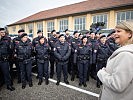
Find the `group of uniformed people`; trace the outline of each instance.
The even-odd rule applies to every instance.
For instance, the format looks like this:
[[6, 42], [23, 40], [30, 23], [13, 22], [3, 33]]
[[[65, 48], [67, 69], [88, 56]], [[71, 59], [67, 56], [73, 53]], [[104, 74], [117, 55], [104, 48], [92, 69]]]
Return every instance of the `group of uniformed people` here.
[[112, 53], [118, 48], [118, 45], [114, 42], [113, 35], [114, 32], [110, 33], [107, 38], [106, 36], [99, 33], [89, 32], [84, 35], [80, 34], [79, 33], [78, 31], [74, 31], [73, 36], [74, 37], [70, 36], [70, 33], [68, 29], [64, 30], [65, 34], [61, 34], [55, 30], [51, 30], [51, 37], [47, 38], [43, 36], [43, 34], [40, 30], [37, 32], [38, 36], [31, 42], [24, 30], [22, 29], [18, 31], [18, 37], [15, 37], [12, 41], [11, 38], [6, 35], [5, 30], [4, 28], [0, 28], [0, 85], [1, 85], [5, 82], [7, 86], [7, 89], [12, 91], [16, 89], [13, 86], [12, 76], [12, 72], [13, 64], [15, 64], [17, 71], [18, 83], [22, 83], [22, 89], [25, 89], [27, 81], [29, 85], [29, 87], [33, 87], [32, 78], [32, 62], [34, 61], [37, 68], [38, 79], [39, 79], [38, 85], [41, 85], [43, 81], [43, 77], [45, 77], [45, 84], [48, 85], [49, 83], [49, 77], [53, 78], [56, 69], [57, 82], [56, 85], [59, 85], [61, 80], [61, 73], [63, 70], [64, 82], [69, 85], [68, 77], [68, 73], [69, 73], [71, 77], [71, 81], [74, 81], [75, 77], [79, 77], [79, 86], [83, 86], [85, 87], [87, 86], [86, 81], [88, 80], [89, 82], [89, 76], [90, 76], [97, 81], [96, 87], [97, 85], [98, 89], [102, 83], [100, 81], [97, 76], [97, 71], [106, 66], [106, 64], [107, 60]]

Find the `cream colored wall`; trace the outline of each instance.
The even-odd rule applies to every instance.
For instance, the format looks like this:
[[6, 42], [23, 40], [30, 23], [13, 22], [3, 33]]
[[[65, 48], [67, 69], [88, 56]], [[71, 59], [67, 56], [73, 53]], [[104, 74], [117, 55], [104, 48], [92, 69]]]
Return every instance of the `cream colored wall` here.
[[108, 19], [108, 27], [109, 29], [113, 29], [115, 27], [116, 17], [115, 19], [116, 14], [114, 10], [112, 10], [109, 12]]
[[48, 38], [47, 29], [46, 21], [43, 21], [43, 34], [46, 38], [47, 36]]
[[74, 28], [73, 17], [71, 16], [69, 16], [68, 21], [68, 29], [70, 30], [74, 30]]
[[33, 27], [34, 27], [33, 34], [33, 38], [36, 37], [37, 37], [37, 26], [35, 21]]

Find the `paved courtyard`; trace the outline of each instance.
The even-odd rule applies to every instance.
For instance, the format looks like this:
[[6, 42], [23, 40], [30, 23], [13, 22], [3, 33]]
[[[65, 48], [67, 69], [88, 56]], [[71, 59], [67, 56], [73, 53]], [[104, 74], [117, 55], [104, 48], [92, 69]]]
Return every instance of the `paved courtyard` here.
[[101, 89], [96, 88], [96, 81], [90, 78], [90, 80], [91, 81], [87, 82], [87, 87], [79, 87], [78, 84], [78, 79], [77, 79], [74, 81], [69, 81], [70, 83], [70, 85], [65, 85], [67, 84], [62, 83], [58, 86], [54, 83], [56, 83], [56, 79], [54, 76], [54, 79], [50, 79], [50, 83], [49, 85], [45, 85], [45, 81], [41, 86], [38, 86], [38, 80], [36, 79], [36, 75], [37, 74], [33, 73], [33, 87], [29, 87], [28, 84], [25, 89], [23, 89], [21, 88], [21, 84], [17, 84], [17, 80], [15, 78], [14, 83], [14, 85], [16, 89], [16, 90], [11, 92], [7, 90], [5, 84], [0, 90], [0, 100], [98, 100], [98, 97]]

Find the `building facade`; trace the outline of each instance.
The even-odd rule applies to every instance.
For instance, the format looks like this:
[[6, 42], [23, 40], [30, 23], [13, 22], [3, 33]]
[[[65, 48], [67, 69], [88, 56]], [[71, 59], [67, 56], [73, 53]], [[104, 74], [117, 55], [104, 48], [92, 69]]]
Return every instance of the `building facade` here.
[[81, 30], [89, 30], [92, 23], [101, 22], [105, 22], [105, 29], [110, 29], [114, 28], [116, 24], [122, 21], [129, 20], [133, 20], [133, 1], [131, 0], [106, 0], [102, 2], [103, 1], [97, 0], [88, 0], [86, 1], [74, 4], [61, 7], [43, 11], [36, 14], [30, 16], [12, 24], [8, 25], [8, 29], [10, 34], [17, 34], [17, 31], [20, 29], [24, 29], [26, 32], [27, 33], [33, 34], [33, 38], [37, 36], [37, 32], [38, 30], [42, 30], [45, 36], [48, 37], [51, 31], [54, 29], [57, 31], [64, 31], [65, 29], [74, 30], [72, 31], [76, 30], [80, 31]]

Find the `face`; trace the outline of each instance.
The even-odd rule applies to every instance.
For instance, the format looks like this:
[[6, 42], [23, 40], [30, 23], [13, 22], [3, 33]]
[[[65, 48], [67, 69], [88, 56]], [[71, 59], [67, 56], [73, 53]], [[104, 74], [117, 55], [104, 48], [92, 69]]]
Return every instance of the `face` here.
[[22, 39], [23, 42], [26, 42], [28, 40], [28, 36], [24, 36]]
[[66, 35], [69, 35], [69, 31], [66, 31]]
[[90, 37], [91, 35], [91, 38], [95, 38], [95, 33], [91, 33]]
[[114, 36], [115, 42], [121, 45], [123, 45], [128, 41], [131, 36], [131, 33], [119, 28], [117, 28], [115, 29], [116, 33], [115, 31]]
[[44, 38], [41, 38], [40, 41], [41, 44], [43, 44], [45, 40]]
[[98, 34], [95, 35], [97, 36], [95, 37], [100, 38], [100, 35]]
[[63, 36], [62, 35], [59, 39], [60, 42], [64, 42], [65, 41], [65, 37]]
[[75, 33], [74, 37], [77, 38], [79, 37], [79, 33]]
[[52, 36], [56, 36], [56, 32], [51, 33], [54, 35]]
[[101, 43], [105, 44], [107, 39], [105, 38], [107, 37], [104, 37], [100, 39]]
[[0, 32], [0, 36], [5, 36], [5, 30], [1, 30]]
[[19, 35], [20, 36], [25, 32], [21, 32], [17, 34]]
[[80, 35], [79, 38], [82, 39], [83, 35]]
[[42, 36], [42, 32], [40, 32], [39, 34], [38, 32], [38, 37], [41, 37]]
[[89, 40], [86, 38], [85, 37], [82, 41], [84, 42], [82, 43], [85, 43]]

